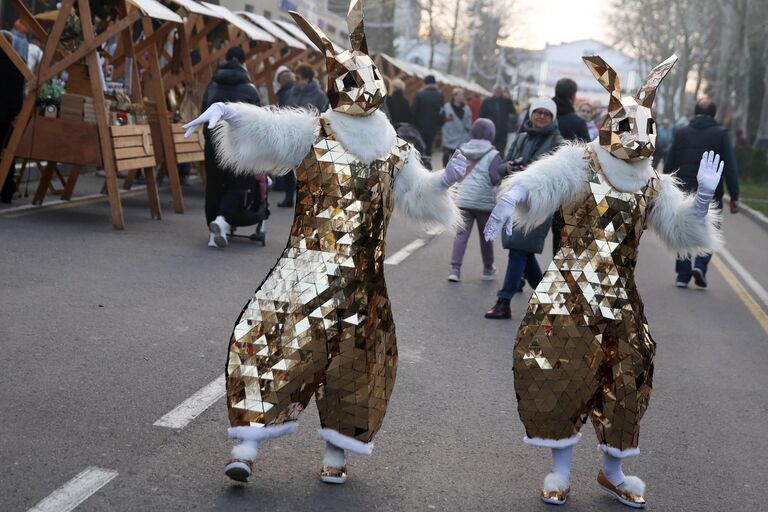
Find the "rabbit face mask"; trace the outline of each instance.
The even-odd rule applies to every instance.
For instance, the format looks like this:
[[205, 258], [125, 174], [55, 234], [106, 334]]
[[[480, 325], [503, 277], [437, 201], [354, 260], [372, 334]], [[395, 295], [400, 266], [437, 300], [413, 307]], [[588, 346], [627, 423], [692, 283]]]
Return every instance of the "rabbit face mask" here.
[[583, 60], [600, 84], [611, 94], [606, 118], [599, 130], [599, 144], [614, 157], [630, 162], [634, 162], [650, 158], [655, 150], [656, 129], [651, 108], [655, 97], [657, 87], [675, 64], [677, 57], [673, 55], [651, 71], [636, 96], [622, 97], [619, 78], [616, 72], [599, 56], [583, 57]]
[[351, 0], [347, 20], [352, 48], [337, 54], [334, 45], [321, 29], [311, 23], [298, 13], [289, 12], [297, 24], [326, 57], [328, 80], [327, 92], [332, 110], [354, 116], [366, 116], [376, 111], [386, 100], [386, 89], [383, 79], [369, 55], [364, 30], [362, 0]]

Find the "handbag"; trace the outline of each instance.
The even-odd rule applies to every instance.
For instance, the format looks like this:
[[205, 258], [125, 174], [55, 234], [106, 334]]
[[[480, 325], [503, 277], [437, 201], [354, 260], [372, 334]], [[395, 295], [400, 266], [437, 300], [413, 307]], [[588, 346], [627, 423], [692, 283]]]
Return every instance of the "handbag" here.
[[546, 238], [550, 230], [552, 222], [551, 214], [545, 221], [526, 234], [521, 228], [514, 227], [511, 235], [507, 235], [506, 230], [502, 230], [502, 246], [506, 249], [511, 249], [531, 253], [542, 254]]

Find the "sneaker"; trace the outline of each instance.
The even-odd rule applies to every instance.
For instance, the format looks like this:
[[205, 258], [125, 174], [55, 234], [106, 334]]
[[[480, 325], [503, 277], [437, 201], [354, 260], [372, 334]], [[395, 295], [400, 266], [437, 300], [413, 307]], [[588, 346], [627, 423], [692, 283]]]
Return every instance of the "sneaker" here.
[[707, 288], [707, 283], [706, 278], [704, 272], [701, 268], [693, 268], [693, 278], [696, 285], [701, 288]]
[[231, 479], [240, 482], [247, 482], [252, 472], [252, 461], [241, 459], [231, 459], [225, 468], [225, 474]]
[[218, 248], [218, 247], [215, 241], [215, 237], [214, 233], [210, 232], [209, 235], [208, 247]]
[[460, 276], [460, 270], [456, 269], [452, 269], [452, 270], [447, 279], [451, 282], [459, 282], [461, 281]]
[[483, 271], [482, 276], [482, 280], [487, 281], [495, 280], [495, 279], [498, 275], [498, 270], [495, 265], [493, 265], [489, 268], [484, 268]]
[[222, 248], [227, 247], [228, 243], [228, 239], [227, 237], [230, 230], [230, 225], [226, 221], [223, 216], [217, 216], [216, 219], [209, 224], [210, 231], [214, 236], [214, 242], [217, 247]]
[[686, 278], [678, 274], [675, 284], [676, 287], [681, 288], [687, 288], [689, 283], [690, 277]]
[[626, 476], [624, 481], [617, 486], [610, 482], [603, 472], [604, 471], [600, 471], [597, 478], [598, 483], [601, 488], [620, 502], [626, 506], [638, 509], [646, 507], [646, 501], [644, 497], [645, 488], [645, 484], [642, 480], [635, 476]]
[[510, 299], [498, 299], [495, 305], [485, 315], [485, 319], [511, 319]]

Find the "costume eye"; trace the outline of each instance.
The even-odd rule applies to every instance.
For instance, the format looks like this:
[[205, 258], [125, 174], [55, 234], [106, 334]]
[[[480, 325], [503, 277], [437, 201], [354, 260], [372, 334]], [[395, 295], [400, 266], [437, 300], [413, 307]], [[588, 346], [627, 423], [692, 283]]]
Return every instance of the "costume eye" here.
[[343, 82], [343, 84], [345, 88], [345, 89], [349, 89], [357, 87], [358, 85], [351, 73], [349, 73], [344, 77]]
[[651, 134], [655, 133], [654, 132], [654, 124], [655, 124], [653, 119], [649, 119], [647, 122], [647, 128], [646, 133]]
[[630, 125], [629, 120], [630, 119], [626, 118], [622, 120], [621, 120], [618, 125], [618, 131], [621, 132], [625, 132], [630, 131]]

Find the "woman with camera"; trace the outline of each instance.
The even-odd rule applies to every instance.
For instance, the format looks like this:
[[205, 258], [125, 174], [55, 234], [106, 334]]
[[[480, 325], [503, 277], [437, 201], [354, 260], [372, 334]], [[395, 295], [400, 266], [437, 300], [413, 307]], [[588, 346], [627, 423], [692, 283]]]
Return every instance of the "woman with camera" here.
[[[522, 288], [521, 283], [524, 277], [531, 287], [535, 289], [543, 275], [534, 255], [542, 252], [545, 240], [551, 224], [551, 218], [526, 234], [517, 227], [511, 236], [504, 234], [502, 241], [503, 247], [509, 250], [507, 269], [503, 285], [497, 295], [497, 302], [484, 316], [489, 319], [511, 319], [510, 300]], [[525, 120], [520, 133], [507, 154], [505, 171], [508, 176], [522, 170], [536, 160], [554, 150], [563, 140], [559, 132], [556, 119], [557, 107], [551, 99], [542, 97], [532, 99], [529, 109], [529, 118]]]

